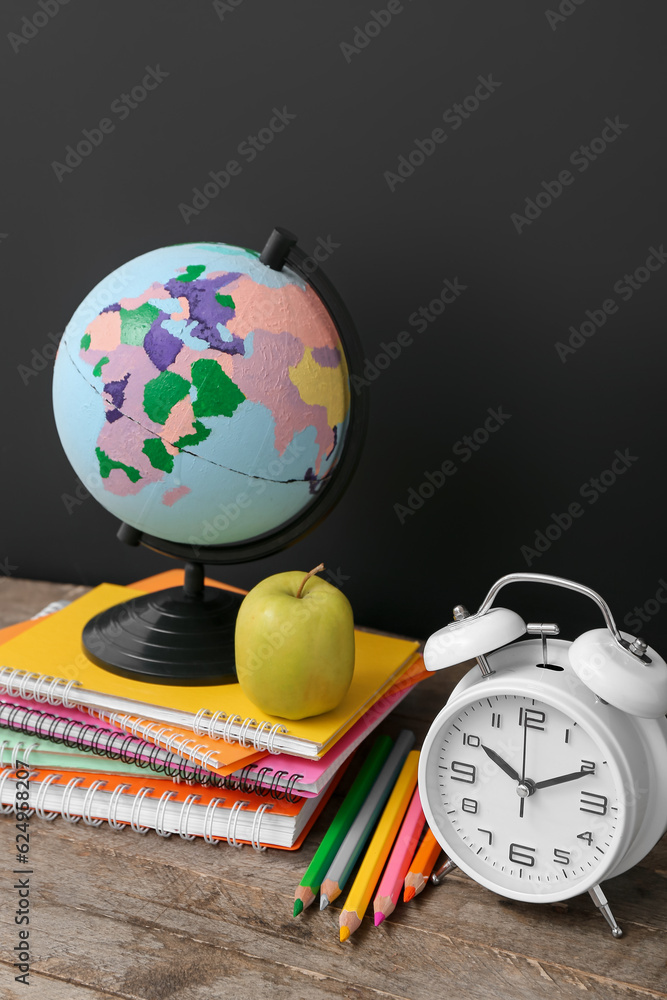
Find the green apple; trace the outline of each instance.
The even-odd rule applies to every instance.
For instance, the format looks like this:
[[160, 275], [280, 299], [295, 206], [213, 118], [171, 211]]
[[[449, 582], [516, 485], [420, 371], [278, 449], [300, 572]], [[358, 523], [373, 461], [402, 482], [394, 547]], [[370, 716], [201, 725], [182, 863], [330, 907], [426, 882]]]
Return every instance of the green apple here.
[[353, 613], [349, 601], [341, 591], [315, 574], [325, 568], [321, 565], [307, 574], [297, 571], [280, 573], [264, 579], [245, 596], [238, 613], [235, 634], [235, 651], [238, 680], [244, 693], [264, 713], [295, 720], [322, 714], [335, 708], [345, 696], [353, 676], [355, 653]]

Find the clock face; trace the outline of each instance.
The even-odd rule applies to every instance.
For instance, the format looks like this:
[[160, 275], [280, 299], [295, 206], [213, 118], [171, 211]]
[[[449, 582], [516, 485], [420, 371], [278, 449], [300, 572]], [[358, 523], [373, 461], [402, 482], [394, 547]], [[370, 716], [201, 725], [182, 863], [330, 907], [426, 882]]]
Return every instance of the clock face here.
[[474, 698], [443, 714], [426, 741], [423, 780], [420, 784], [427, 819], [437, 836], [438, 830], [450, 856], [472, 877], [500, 893], [524, 899], [536, 897], [565, 898], [578, 893], [601, 880], [619, 851], [626, 821], [619, 773], [609, 749], [574, 719], [547, 702], [512, 694], [492, 694]]

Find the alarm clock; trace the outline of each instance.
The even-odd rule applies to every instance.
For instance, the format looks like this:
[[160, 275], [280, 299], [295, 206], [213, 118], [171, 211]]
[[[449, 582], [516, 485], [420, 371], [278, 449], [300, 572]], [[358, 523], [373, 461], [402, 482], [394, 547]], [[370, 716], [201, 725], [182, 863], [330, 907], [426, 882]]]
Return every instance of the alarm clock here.
[[[594, 590], [570, 580], [542, 574], [513, 573], [495, 582], [475, 615], [457, 605], [452, 622], [433, 634], [424, 645], [426, 670], [438, 670], [475, 658], [477, 663], [458, 684], [428, 731], [419, 760], [419, 789], [426, 820], [450, 860], [432, 878], [437, 885], [456, 866], [486, 888], [511, 899], [540, 903], [557, 902], [588, 891], [617, 938], [623, 935], [599, 884], [639, 863], [667, 829], [667, 663], [647, 642], [618, 630], [606, 602]], [[492, 605], [501, 588], [515, 582], [551, 584], [592, 598], [602, 612], [606, 627], [588, 631], [572, 641], [558, 640], [559, 628], [555, 623], [526, 623], [512, 610]]]

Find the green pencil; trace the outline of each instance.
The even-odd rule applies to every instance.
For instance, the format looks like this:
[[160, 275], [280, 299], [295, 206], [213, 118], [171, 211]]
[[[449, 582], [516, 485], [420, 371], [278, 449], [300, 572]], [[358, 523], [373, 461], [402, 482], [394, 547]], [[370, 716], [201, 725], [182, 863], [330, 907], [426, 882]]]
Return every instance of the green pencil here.
[[368, 755], [340, 807], [296, 890], [293, 915], [297, 916], [314, 901], [322, 880], [348, 831], [365, 800], [369, 791], [391, 750], [393, 742], [389, 736], [381, 735], [376, 738]]

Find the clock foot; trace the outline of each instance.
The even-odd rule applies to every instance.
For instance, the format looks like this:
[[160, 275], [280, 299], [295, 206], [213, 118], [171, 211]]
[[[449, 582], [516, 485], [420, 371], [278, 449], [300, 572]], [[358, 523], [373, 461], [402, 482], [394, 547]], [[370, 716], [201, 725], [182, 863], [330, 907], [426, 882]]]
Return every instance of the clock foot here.
[[430, 879], [431, 883], [437, 886], [441, 885], [444, 877], [458, 867], [453, 861], [447, 860], [438, 870], [431, 875]]
[[610, 927], [613, 938], [619, 938], [623, 936], [623, 931], [617, 923], [609, 906], [607, 899], [600, 886], [596, 885], [589, 889], [589, 893], [595, 905], [600, 911]]

